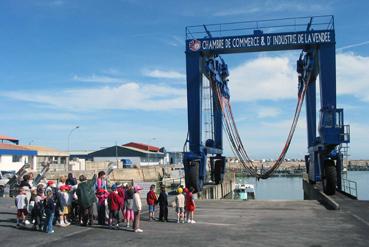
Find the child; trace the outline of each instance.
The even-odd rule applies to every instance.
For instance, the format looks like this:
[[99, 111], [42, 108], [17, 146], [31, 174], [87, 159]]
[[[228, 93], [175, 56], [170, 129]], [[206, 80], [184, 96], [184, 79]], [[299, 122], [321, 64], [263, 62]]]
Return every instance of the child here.
[[183, 224], [184, 222], [184, 210], [185, 198], [183, 194], [182, 195], [183, 190], [182, 188], [178, 188], [177, 193], [178, 191], [178, 195], [177, 195], [175, 200], [176, 204], [177, 222], [178, 223], [180, 223], [180, 220]]
[[71, 209], [70, 218], [73, 222], [78, 223], [76, 222], [80, 223], [81, 221], [80, 209], [78, 201], [78, 196], [77, 198], [76, 190], [78, 186], [79, 185], [75, 185], [73, 186], [72, 187], [72, 192], [71, 197], [72, 195]]
[[67, 178], [66, 176], [62, 175], [61, 177], [60, 175], [59, 181], [57, 187], [60, 191], [60, 189], [63, 185], [64, 186], [65, 186]]
[[134, 221], [133, 226], [134, 232], [140, 233], [144, 231], [139, 228], [140, 226], [140, 217], [142, 209], [140, 194], [140, 190], [142, 190], [142, 187], [138, 185], [134, 186], [134, 201], [133, 205], [134, 215]]
[[15, 204], [17, 208], [17, 223], [16, 227], [19, 228], [20, 226], [20, 222], [24, 225], [26, 225], [26, 217], [28, 214], [27, 208], [28, 206], [28, 200], [27, 198], [25, 189], [23, 187], [19, 189], [19, 193], [16, 197], [15, 200]]
[[38, 186], [37, 189], [37, 196], [35, 197], [34, 204], [35, 202], [34, 207], [32, 213], [32, 217], [34, 220], [33, 230], [37, 230], [37, 226], [39, 230], [42, 230], [42, 219], [44, 211], [44, 200], [45, 198], [43, 186]]
[[113, 184], [111, 188], [112, 190], [108, 197], [109, 215], [109, 227], [112, 228], [113, 220], [114, 217], [116, 220], [116, 229], [119, 229], [119, 212], [121, 201], [120, 203], [120, 198], [118, 194], [117, 189], [115, 184]]
[[69, 193], [69, 188], [67, 185], [63, 185], [59, 188], [60, 190], [58, 194], [59, 210], [59, 222], [61, 227], [65, 227], [70, 225], [70, 224], [67, 220], [67, 215], [68, 217], [69, 211], [68, 204], [70, 204]]
[[155, 186], [154, 184], [150, 186], [150, 190], [147, 194], [147, 202], [149, 210], [149, 220], [154, 220], [155, 209], [155, 205], [157, 202], [157, 197], [155, 191]]
[[123, 185], [121, 183], [117, 183], [117, 191], [120, 198], [120, 209], [122, 213], [122, 217], [124, 220], [125, 216], [125, 190], [126, 192], [125, 185], [127, 184]]
[[163, 222], [165, 221], [168, 222], [168, 205], [167, 194], [165, 190], [165, 186], [163, 184], [161, 187], [161, 191], [159, 196], [158, 201], [160, 208], [159, 216], [159, 220]]
[[129, 228], [130, 224], [130, 221], [133, 225], [134, 218], [133, 205], [133, 200], [134, 192], [131, 186], [128, 186], [126, 191], [125, 198], [125, 202], [126, 214], [125, 216], [127, 223], [126, 227]]
[[53, 220], [55, 212], [56, 206], [55, 202], [53, 198], [53, 193], [52, 191], [48, 191], [47, 193], [47, 197], [45, 203], [45, 209], [46, 219], [44, 223], [44, 231], [48, 233], [54, 233], [53, 226]]
[[105, 225], [105, 213], [106, 209], [105, 205], [105, 201], [108, 197], [109, 196], [109, 192], [103, 189], [98, 189], [96, 195], [96, 196], [98, 200], [97, 204], [98, 214], [98, 224], [101, 225]]
[[188, 213], [186, 205], [186, 201], [187, 195], [189, 191], [187, 187], [184, 187], [183, 190], [183, 194], [185, 198], [184, 213], [184, 218], [187, 219], [188, 219], [187, 214], [188, 216]]
[[190, 223], [197, 223], [193, 220], [195, 208], [195, 203], [193, 198], [193, 194], [192, 194], [194, 191], [193, 187], [192, 189], [191, 187], [188, 193], [186, 193], [186, 202], [187, 218], [187, 222]]

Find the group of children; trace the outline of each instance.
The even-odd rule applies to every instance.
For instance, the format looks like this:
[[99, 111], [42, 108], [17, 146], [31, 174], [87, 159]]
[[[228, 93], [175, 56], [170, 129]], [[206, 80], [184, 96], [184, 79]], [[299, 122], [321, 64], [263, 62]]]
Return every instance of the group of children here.
[[[79, 183], [70, 173], [67, 177], [61, 177], [57, 185], [52, 181], [48, 181], [47, 184], [40, 184], [35, 188], [31, 187], [27, 176], [25, 176], [15, 201], [17, 209], [17, 228], [21, 225], [33, 224], [33, 229], [53, 233], [55, 225], [66, 227], [73, 221], [84, 226], [93, 224], [93, 209], [95, 204], [97, 208], [97, 221], [99, 225], [109, 225], [110, 228], [119, 228], [120, 218], [121, 214], [127, 228], [132, 227], [134, 232], [143, 232], [140, 228], [140, 221], [142, 209], [140, 192], [143, 188], [139, 185], [133, 186], [126, 184], [116, 183], [111, 186], [110, 191], [108, 191], [105, 172], [101, 171], [89, 181], [83, 174], [79, 178]], [[183, 222], [194, 223], [193, 216], [195, 209], [195, 205], [192, 193], [193, 189], [188, 190], [187, 188], [180, 187], [173, 203], [177, 214], [177, 223]], [[147, 195], [146, 199], [149, 211], [149, 220], [155, 220], [155, 208], [159, 203], [159, 221], [168, 221], [168, 196], [163, 186], [162, 186], [158, 197], [155, 192], [155, 185], [152, 185]]]
[[[185, 218], [187, 223], [197, 223], [193, 220], [195, 208], [195, 202], [193, 196], [193, 187], [189, 190], [180, 186], [177, 190], [177, 194], [173, 203], [172, 206], [175, 207], [177, 215], [177, 223], [185, 223]], [[149, 219], [154, 220], [155, 209], [155, 205], [159, 203], [159, 221], [165, 222], [164, 221], [168, 222], [168, 196], [165, 190], [165, 186], [161, 186], [160, 193], [158, 199], [155, 193], [155, 185], [152, 185], [148, 193], [146, 198], [149, 210]]]

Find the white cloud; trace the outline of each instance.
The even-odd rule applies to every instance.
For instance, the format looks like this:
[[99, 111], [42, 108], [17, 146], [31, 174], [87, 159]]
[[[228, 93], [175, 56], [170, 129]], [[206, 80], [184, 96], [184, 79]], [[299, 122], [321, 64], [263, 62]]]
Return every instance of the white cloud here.
[[367, 140], [369, 139], [369, 135], [368, 128], [367, 124], [364, 124], [355, 122], [351, 122], [350, 125], [350, 132], [351, 138], [350, 136], [349, 152], [350, 158], [356, 159], [361, 158], [368, 158], [367, 150], [369, 149], [369, 144]]
[[183, 38], [176, 35], [172, 35], [169, 39], [165, 40], [167, 41], [165, 42], [171, 46], [175, 47], [184, 46], [184, 43]]
[[337, 47], [337, 51], [342, 51], [348, 49], [362, 46], [367, 45], [369, 44], [369, 40], [367, 41], [361, 42], [359, 43], [351, 44], [338, 48]]
[[339, 94], [352, 95], [363, 101], [369, 101], [369, 57], [365, 57], [353, 54], [354, 53], [338, 53], [337, 56], [337, 90]]
[[113, 86], [109, 86], [84, 89], [72, 89], [55, 92], [49, 91], [34, 92], [28, 91], [17, 91], [4, 93], [2, 95], [13, 99], [37, 103], [52, 107], [74, 111], [85, 110], [120, 109], [160, 110], [185, 108], [186, 104], [186, 93], [185, 89], [147, 84], [141, 84], [134, 82]]
[[94, 75], [86, 76], [82, 76], [74, 75], [72, 79], [75, 81], [83, 82], [87, 82], [104, 83], [122, 83], [123, 81], [123, 79], [115, 77], [107, 76], [101, 76], [93, 74]]
[[[295, 61], [292, 56], [269, 57], [265, 56], [250, 60], [230, 70], [230, 80], [229, 85], [232, 101], [250, 101], [273, 100], [296, 99], [297, 93], [297, 73], [295, 70]], [[369, 57], [360, 56], [353, 53], [338, 53], [336, 57], [337, 71], [337, 95], [351, 95], [363, 101], [369, 101]]]
[[274, 117], [278, 116], [281, 112], [279, 108], [271, 107], [263, 107], [259, 109], [257, 113], [258, 118], [263, 118]]
[[293, 68], [292, 64], [288, 57], [260, 57], [249, 61], [248, 61], [238, 66], [230, 71], [230, 80], [229, 84], [231, 95], [231, 100], [238, 101], [274, 100], [287, 99], [296, 98], [297, 90], [297, 75]]
[[186, 77], [186, 75], [180, 72], [172, 70], [163, 70], [155, 69], [153, 70], [149, 70], [143, 71], [143, 74], [146, 76], [154, 78], [175, 79], [185, 79]]
[[[4, 96], [23, 101], [34, 102], [63, 109], [78, 110], [111, 109], [130, 109], [153, 110], [178, 109], [186, 107], [186, 89], [163, 85], [145, 84], [132, 82], [115, 85], [100, 87], [63, 90], [58, 92], [48, 91], [13, 91], [0, 93]], [[295, 60], [289, 55], [277, 57], [270, 57], [264, 56], [249, 60], [231, 70], [229, 86], [231, 93], [231, 101], [252, 101], [296, 99], [297, 89], [297, 74], [295, 70]], [[349, 53], [338, 53], [337, 58], [337, 89], [339, 94], [351, 95], [365, 101], [369, 101], [369, 57], [364, 57]], [[118, 83], [121, 79], [113, 77], [102, 77], [93, 75], [86, 77], [74, 76], [75, 80], [90, 82], [113, 83]], [[185, 75], [176, 71], [148, 70], [147, 75], [164, 78], [185, 78]], [[262, 107], [258, 113], [258, 118], [278, 116], [279, 110], [274, 107]]]

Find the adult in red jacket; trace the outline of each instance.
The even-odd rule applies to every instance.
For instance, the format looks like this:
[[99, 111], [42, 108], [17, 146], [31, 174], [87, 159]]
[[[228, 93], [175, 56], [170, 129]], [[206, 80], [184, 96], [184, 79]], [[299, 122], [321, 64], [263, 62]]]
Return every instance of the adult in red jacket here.
[[150, 186], [150, 190], [147, 194], [147, 202], [149, 209], [149, 216], [150, 220], [154, 220], [155, 208], [155, 206], [157, 202], [157, 196], [155, 192], [155, 186], [154, 184]]

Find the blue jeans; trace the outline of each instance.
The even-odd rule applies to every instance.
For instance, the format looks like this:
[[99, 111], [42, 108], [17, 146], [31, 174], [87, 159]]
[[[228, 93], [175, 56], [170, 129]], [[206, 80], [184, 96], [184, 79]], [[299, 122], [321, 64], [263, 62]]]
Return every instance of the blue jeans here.
[[149, 209], [149, 211], [150, 213], [155, 212], [155, 205], [148, 205]]
[[53, 225], [54, 213], [47, 213], [46, 215], [46, 219], [44, 225], [44, 231], [48, 233], [51, 233], [53, 230]]

